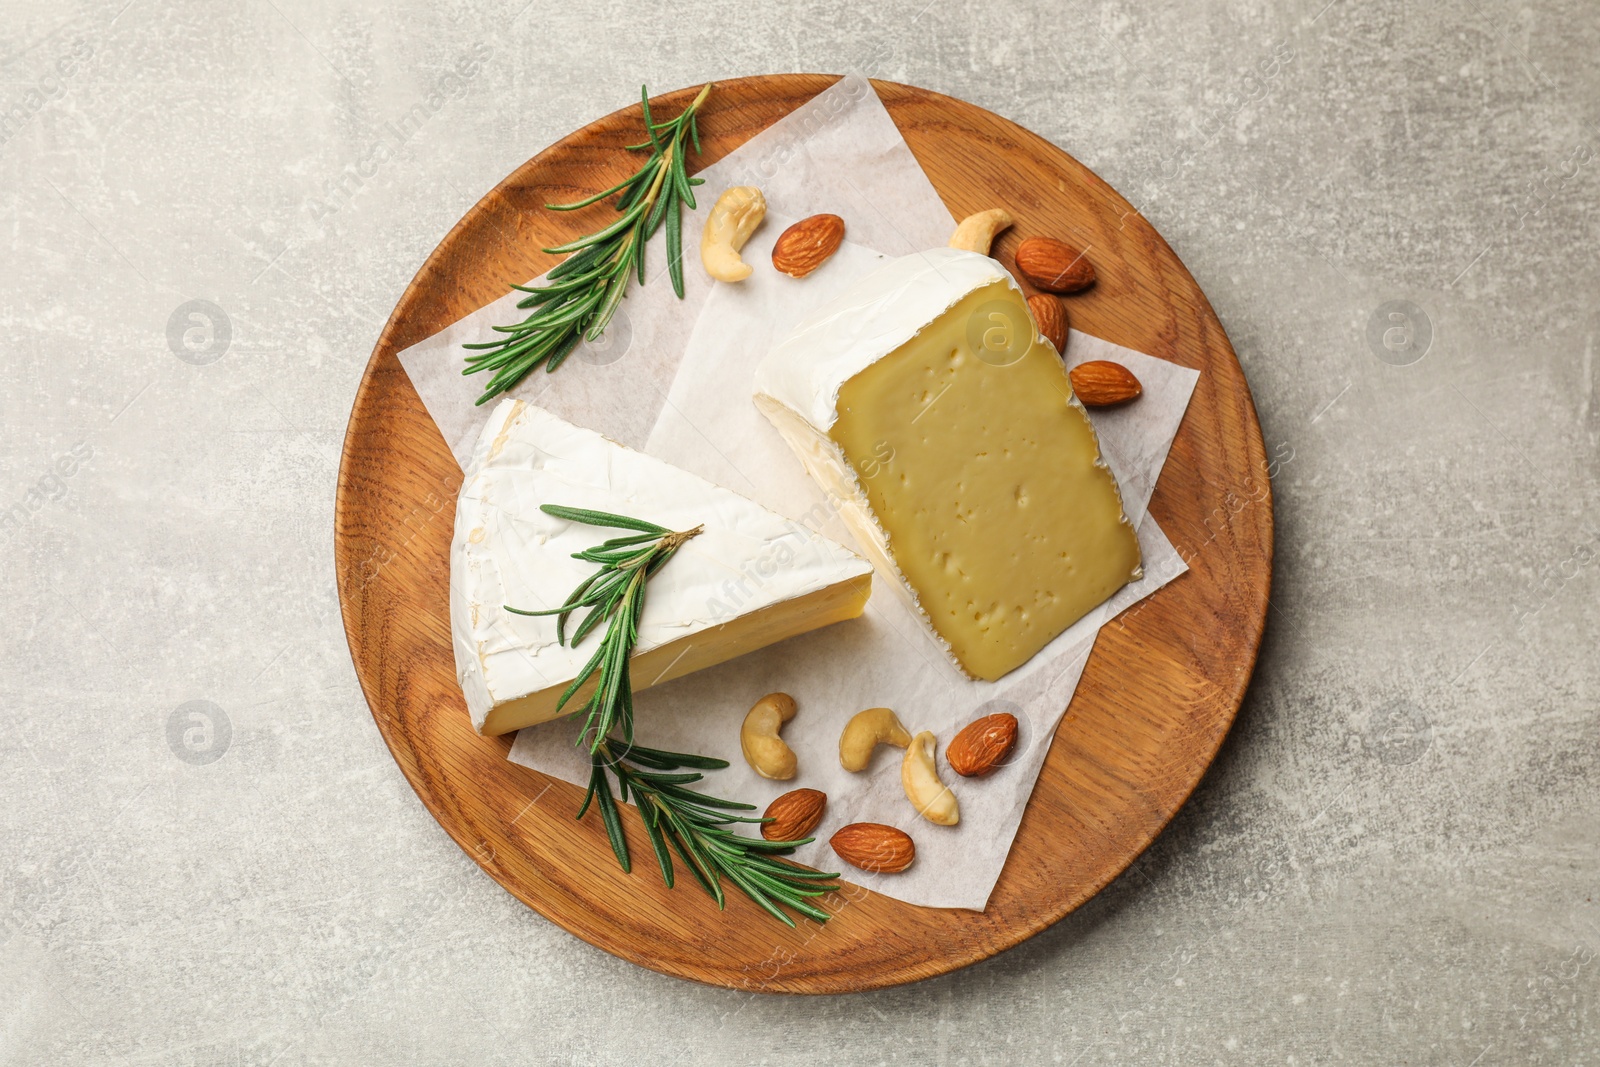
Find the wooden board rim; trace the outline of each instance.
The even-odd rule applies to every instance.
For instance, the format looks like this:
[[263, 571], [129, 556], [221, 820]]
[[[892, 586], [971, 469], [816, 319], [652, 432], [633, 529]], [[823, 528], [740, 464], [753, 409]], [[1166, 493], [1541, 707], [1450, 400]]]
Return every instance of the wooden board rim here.
[[[340, 585], [341, 611], [358, 677], [384, 740], [424, 804], [462, 849], [516, 897], [579, 937], [621, 957], [662, 972], [714, 984], [766, 992], [836, 992], [877, 988], [941, 974], [992, 956], [1045, 929], [1095, 894], [1135, 860], [1191, 793], [1221, 743], [1244, 695], [1264, 628], [1271, 573], [1272, 538], [1270, 481], [1262, 483], [1241, 524], [1238, 512], [1228, 515], [1203, 548], [1223, 538], [1226, 547], [1244, 546], [1254, 554], [1244, 561], [1250, 583], [1234, 598], [1241, 638], [1227, 678], [1216, 684], [1213, 711], [1201, 744], [1191, 754], [1205, 757], [1170, 784], [1139, 832], [1125, 835], [1117, 861], [1103, 864], [1071, 894], [1014, 918], [979, 940], [952, 938], [953, 951], [910, 966], [839, 967], [781, 975], [752, 984], [746, 971], [662, 960], [653, 941], [629, 946], [606, 937], [530, 891], [529, 885], [509, 877], [500, 856], [456, 806], [441, 797], [438, 767], [426, 765], [402, 721], [383, 711], [391, 695], [374, 655], [382, 655], [365, 640], [374, 623], [361, 610], [367, 604], [365, 571], [381, 543], [359, 533], [371, 485], [357, 468], [369, 422], [380, 414], [379, 385], [393, 386], [397, 351], [434, 330], [418, 335], [411, 323], [422, 289], [448, 283], [448, 251], [490, 212], [512, 200], [517, 183], [564, 154], [585, 151], [600, 131], [638, 124], [636, 103], [595, 121], [543, 150], [516, 170], [469, 210], [424, 262], [383, 329], [356, 394], [341, 460], [335, 510], [335, 549]], [[1129, 224], [1147, 253], [1163, 262], [1216, 334], [1208, 342], [1230, 361], [1235, 377], [1229, 399], [1238, 409], [1240, 446], [1253, 465], [1266, 473], [1266, 455], [1248, 386], [1209, 302], [1163, 239], [1121, 197], [1064, 152], [1021, 127], [954, 98], [901, 84], [873, 81], [893, 116], [916, 106], [946, 114], [939, 119], [954, 129], [979, 117], [1001, 129], [1019, 145], [1046, 158], [1060, 156], [1062, 169], [1075, 172], [1096, 195], [1120, 206], [1123, 229]], [[802, 102], [837, 80], [832, 75], [771, 75], [721, 82], [713, 99], [732, 97], [742, 107], [759, 108], [763, 101]], [[699, 87], [693, 86], [652, 98], [652, 104], [671, 109]], [[1020, 849], [1039, 798], [1039, 788], [1016, 838]], [[889, 900], [869, 893], [858, 913]], [[1045, 765], [1057, 760], [1062, 743], [1059, 730]], [[424, 413], [423, 418], [439, 449], [444, 445]], [[1166, 527], [1168, 520], [1153, 499], [1151, 507]], [[364, 542], [373, 546], [365, 558], [359, 556]], [[1077, 706], [1076, 700], [1062, 724], [1063, 731]], [[918, 141], [901, 125], [915, 151]], [[912, 907], [891, 901], [891, 911]], [[732, 905], [725, 921], [736, 922]], [[835, 929], [842, 916], [821, 929]], [[539, 271], [516, 275], [520, 281]], [[411, 537], [401, 551], [421, 538]], [[401, 334], [413, 335], [400, 345]]]

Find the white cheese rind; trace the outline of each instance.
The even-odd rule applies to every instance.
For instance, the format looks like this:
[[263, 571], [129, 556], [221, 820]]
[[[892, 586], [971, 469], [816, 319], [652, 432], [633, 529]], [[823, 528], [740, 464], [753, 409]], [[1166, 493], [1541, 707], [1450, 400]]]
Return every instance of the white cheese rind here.
[[973, 290], [1002, 280], [1021, 291], [1003, 265], [986, 256], [961, 249], [937, 248], [892, 259], [797, 324], [759, 364], [754, 377], [755, 404], [781, 434], [813, 479], [826, 491], [862, 550], [901, 598], [924, 620], [928, 632], [952, 662], [959, 664], [947, 641], [932, 627], [920, 598], [894, 560], [887, 533], [875, 517], [858, 477], [839, 446], [826, 433], [837, 420], [837, 398], [844, 383], [908, 341]]
[[842, 384], [905, 343], [969, 292], [1001, 280], [1019, 289], [1006, 268], [989, 257], [960, 249], [940, 248], [896, 258], [879, 267], [846, 292], [821, 306], [792, 330], [757, 367], [753, 391], [789, 408], [817, 429], [826, 432], [837, 419], [836, 401]]
[[[1087, 417], [1051, 344], [1036, 334], [1019, 359], [991, 365], [1011, 377], [982, 384], [973, 380], [917, 430], [895, 420], [941, 366], [974, 368], [990, 361], [973, 356], [974, 302], [1001, 298], [1032, 325], [1023, 292], [1003, 266], [981, 254], [943, 248], [888, 262], [802, 322], [757, 367], [754, 402], [830, 497], [866, 555], [923, 621], [931, 635], [964, 673], [991, 680], [1015, 668], [1110, 591], [1139, 576], [1138, 544]], [[1033, 424], [1061, 446], [1060, 461], [1087, 467], [1053, 467], [1056, 457], [1038, 453], [1038, 437], [1018, 437], [1018, 453], [1034, 457], [1013, 468], [1004, 429], [1006, 413], [992, 414], [930, 432], [955, 403], [982, 403], [978, 398], [1006, 394], [1013, 411], [1046, 418]], [[1035, 508], [1016, 516], [1019, 542], [1005, 542], [1013, 527], [1002, 518], [1028, 505], [1031, 494], [1071, 471], [1091, 473], [1074, 483], [1085, 507], [1058, 524]], [[950, 520], [941, 530], [970, 531], [973, 523], [1000, 522], [979, 557], [962, 557], [961, 536], [922, 535], [931, 514]], [[863, 478], [874, 478], [877, 494], [899, 493], [898, 527], [903, 545], [898, 545], [875, 508]], [[914, 379], [895, 378], [905, 361], [877, 364], [904, 348], [911, 365], [921, 369], [929, 348], [947, 345], [953, 327], [962, 340]], [[982, 469], [989, 511], [975, 518], [964, 511], [962, 481]], [[896, 555], [905, 549], [949, 631], [960, 635], [961, 651], [935, 621], [929, 604]], [[1071, 425], [1052, 424], [1048, 404], [1065, 399]], [[943, 395], [926, 386], [912, 425]], [[995, 508], [995, 477], [1005, 468], [1003, 489], [1015, 495]], [[1002, 553], [1032, 561], [1034, 569], [1005, 569]], [[935, 486], [950, 498], [917, 501]], [[874, 447], [862, 426], [887, 434]], [[854, 397], [842, 423], [841, 395]], [[1080, 561], [1078, 547], [1092, 544], [1094, 554]], [[1020, 573], [1036, 584], [1029, 587], [1010, 581]], [[1031, 608], [1051, 622], [1029, 622]], [[1019, 380], [1038, 388], [1018, 394]], [[886, 393], [871, 382], [893, 382]], [[912, 513], [923, 526], [905, 526]], [[1064, 507], [1058, 495], [1049, 506]]]
[[[494, 707], [570, 681], [593, 654], [598, 634], [578, 648], [557, 644], [554, 617], [524, 617], [504, 610], [505, 605], [532, 610], [556, 607], [595, 567], [570, 555], [624, 533], [556, 519], [538, 510], [541, 504], [558, 504], [628, 515], [678, 530], [704, 525], [704, 532], [686, 543], [649, 584], [635, 655], [771, 606], [871, 574], [871, 566], [854, 553], [749, 500], [655, 458], [627, 448], [522, 401], [505, 400], [494, 410], [469, 460], [457, 506], [451, 561], [451, 618], [457, 673], [474, 725], [481, 730]], [[651, 680], [634, 679], [640, 689]]]
[[886, 583], [923, 621], [929, 634], [953, 664], [960, 665], [950, 645], [933, 627], [919, 596], [893, 558], [887, 533], [877, 519], [860, 481], [839, 445], [789, 407], [764, 394], [755, 396], [756, 406], [769, 420], [810, 476], [826, 494], [831, 508], [837, 512], [876, 572], [888, 579]]

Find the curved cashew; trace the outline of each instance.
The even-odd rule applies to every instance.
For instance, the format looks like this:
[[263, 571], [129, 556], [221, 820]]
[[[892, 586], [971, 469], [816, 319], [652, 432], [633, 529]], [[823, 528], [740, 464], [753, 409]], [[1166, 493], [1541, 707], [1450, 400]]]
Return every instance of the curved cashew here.
[[840, 735], [839, 748], [841, 766], [847, 771], [858, 772], [866, 768], [877, 745], [884, 742], [905, 749], [911, 742], [911, 737], [891, 709], [879, 707], [865, 710], [853, 715]]
[[959, 223], [948, 243], [949, 247], [971, 251], [984, 255], [989, 255], [993, 240], [997, 234], [1010, 227], [1014, 220], [1004, 208], [995, 208], [969, 215]]
[[939, 779], [934, 761], [935, 737], [931, 732], [924, 731], [915, 736], [908, 748], [902, 764], [902, 784], [908, 799], [923, 817], [937, 825], [952, 826], [959, 822], [959, 810], [956, 797]]
[[793, 698], [783, 693], [771, 693], [757, 701], [745, 718], [740, 733], [741, 748], [746, 761], [761, 777], [777, 780], [793, 779], [797, 772], [797, 757], [779, 735], [780, 727], [794, 717], [798, 706]]
[[703, 231], [700, 250], [703, 267], [712, 278], [726, 282], [740, 282], [752, 273], [752, 267], [742, 261], [739, 252], [766, 214], [766, 203], [761, 190], [751, 186], [736, 186], [725, 190], [719, 197], [708, 214]]

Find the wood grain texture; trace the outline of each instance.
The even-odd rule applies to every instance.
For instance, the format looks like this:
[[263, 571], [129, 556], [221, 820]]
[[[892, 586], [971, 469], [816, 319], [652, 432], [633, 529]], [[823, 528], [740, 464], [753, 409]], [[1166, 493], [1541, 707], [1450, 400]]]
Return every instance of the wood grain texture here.
[[[1087, 250], [1099, 274], [1096, 287], [1068, 299], [1074, 327], [1201, 371], [1199, 383], [1150, 507], [1192, 570], [1103, 629], [1057, 735], [986, 912], [914, 908], [851, 885], [827, 900], [834, 919], [787, 931], [735, 893], [722, 913], [693, 885], [669, 891], [646, 861], [629, 876], [618, 870], [597, 817], [574, 821], [581, 790], [507, 762], [509, 738], [481, 738], [472, 730], [454, 675], [447, 604], [449, 543], [461, 473], [398, 362], [395, 354], [553, 265], [539, 249], [588, 230], [599, 213], [564, 216], [539, 207], [607, 188], [631, 165], [620, 147], [638, 136], [637, 105], [601, 119], [533, 157], [476, 205], [444, 239], [403, 294], [373, 353], [352, 410], [338, 483], [335, 543], [343, 618], [356, 669], [378, 726], [407, 779], [454, 840], [509, 892], [576, 935], [615, 955], [668, 974], [745, 990], [818, 993], [870, 989], [943, 974], [1011, 947], [1078, 907], [1131, 863], [1189, 797], [1233, 720], [1251, 673], [1266, 617], [1272, 554], [1271, 496], [1258, 422], [1242, 371], [1208, 302], [1166, 242], [1115, 191], [1063, 151], [1012, 123], [969, 104], [913, 87], [875, 83], [889, 111], [955, 217], [1003, 203], [1019, 220], [995, 245], [1005, 264], [1025, 235], [1054, 235]], [[713, 162], [835, 81], [830, 75], [780, 75], [720, 83], [704, 111], [702, 165]], [[685, 105], [696, 87], [655, 98], [666, 115]], [[644, 833], [630, 807], [629, 836], [643, 849]]]

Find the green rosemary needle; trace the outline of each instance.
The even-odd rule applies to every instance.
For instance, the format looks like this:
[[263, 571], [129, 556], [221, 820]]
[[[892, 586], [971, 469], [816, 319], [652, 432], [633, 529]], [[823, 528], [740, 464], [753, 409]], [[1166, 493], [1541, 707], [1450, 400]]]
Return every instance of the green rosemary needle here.
[[651, 151], [647, 160], [634, 175], [607, 190], [567, 205], [546, 204], [553, 211], [577, 210], [619, 193], [615, 207], [621, 217], [595, 233], [543, 251], [571, 256], [548, 273], [545, 285], [536, 288], [514, 285], [514, 289], [528, 294], [517, 307], [532, 310], [522, 323], [492, 328], [505, 335], [497, 340], [462, 345], [470, 351], [463, 374], [493, 371], [478, 405], [512, 388], [541, 363], [549, 373], [557, 369], [581, 339], [597, 340], [610, 323], [633, 275], [645, 284], [645, 243], [665, 224], [668, 271], [676, 296], [683, 298], [682, 208], [697, 206], [692, 190], [704, 180], [687, 176], [687, 141], [699, 153], [697, 113], [713, 87], [709, 82], [679, 116], [658, 124], [653, 121], [647, 88], [641, 87], [646, 140], [627, 148]]
[[[579, 584], [560, 607], [542, 610], [505, 609], [524, 616], [557, 616], [557, 639], [565, 645], [567, 620], [583, 607], [589, 609], [570, 639], [575, 647], [603, 620], [608, 624], [600, 647], [561, 696], [558, 711], [591, 676], [598, 676], [578, 742], [590, 752], [591, 776], [578, 819], [596, 802], [619, 866], [631, 873], [631, 859], [617, 802], [635, 801], [667, 887], [674, 886], [673, 851], [717, 904], [725, 907], [724, 876], [760, 907], [792, 927], [795, 923], [783, 907], [823, 923], [830, 915], [810, 901], [837, 888], [837, 874], [814, 872], [776, 859], [813, 839], [777, 842], [737, 835], [728, 827], [742, 823], [762, 824], [771, 820], [731, 813], [755, 810], [752, 805], [713, 797], [685, 788], [703, 779], [698, 771], [728, 767], [722, 759], [647, 748], [633, 744], [633, 705], [629, 663], [637, 640], [647, 584], [685, 542], [703, 532], [703, 526], [679, 532], [643, 520], [593, 510], [546, 504], [540, 510], [554, 517], [590, 525], [633, 531], [572, 555], [599, 564], [599, 570]], [[617, 779], [617, 798], [612, 795], [610, 775]]]
[[591, 779], [578, 818], [582, 818], [592, 801], [597, 801], [611, 844], [623, 871], [631, 871], [631, 859], [607, 771], [617, 778], [619, 798], [624, 802], [633, 797], [667, 887], [674, 886], [674, 867], [671, 855], [673, 851], [721, 909], [726, 905], [722, 881], [724, 876], [761, 908], [793, 928], [795, 924], [783, 906], [819, 922], [826, 922], [830, 914], [810, 901], [837, 889], [837, 874], [812, 871], [777, 859], [814, 839], [775, 841], [738, 835], [728, 828], [736, 823], [760, 824], [771, 820], [730, 813], [755, 810], [753, 805], [713, 797], [684, 788], [703, 779], [699, 772], [675, 773], [682, 768], [720, 769], [729, 765], [723, 760], [622, 744], [609, 738], [591, 756]]
[[618, 729], [625, 743], [633, 743], [633, 708], [630, 668], [631, 653], [637, 641], [647, 582], [676, 552], [681, 545], [703, 531], [703, 527], [677, 532], [642, 520], [598, 511], [547, 504], [540, 509], [552, 516], [577, 523], [636, 531], [630, 535], [611, 538], [592, 548], [572, 554], [573, 558], [600, 564], [599, 569], [579, 584], [560, 607], [542, 610], [526, 610], [505, 605], [505, 610], [524, 616], [556, 615], [558, 643], [566, 644], [566, 626], [572, 614], [582, 608], [589, 608], [571, 637], [574, 648], [602, 621], [607, 621], [607, 629], [598, 649], [563, 693], [557, 705], [558, 712], [592, 676], [598, 676], [596, 687], [583, 709], [586, 713], [580, 741], [587, 737], [590, 754], [596, 753], [613, 729]]

